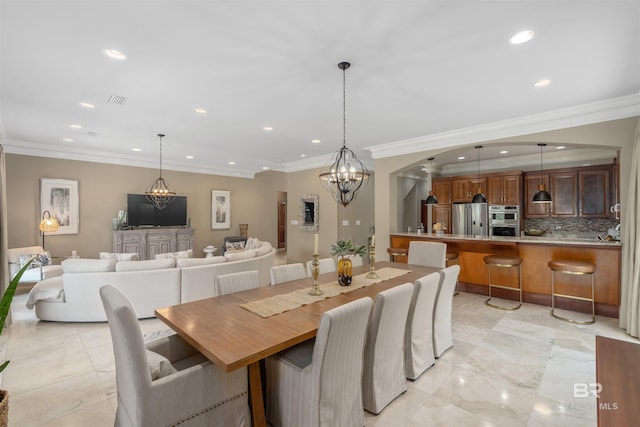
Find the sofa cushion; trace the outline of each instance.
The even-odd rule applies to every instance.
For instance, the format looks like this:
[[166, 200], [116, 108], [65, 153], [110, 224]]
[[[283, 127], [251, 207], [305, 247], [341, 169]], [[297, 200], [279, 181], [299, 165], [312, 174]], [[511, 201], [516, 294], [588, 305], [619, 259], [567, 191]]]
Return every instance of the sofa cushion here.
[[99, 252], [99, 259], [113, 259], [117, 261], [139, 261], [139, 253], [119, 253], [103, 252]]
[[165, 259], [144, 260], [140, 261], [121, 261], [116, 263], [115, 270], [116, 272], [133, 271], [156, 270], [159, 269], [175, 268], [175, 260], [172, 258], [167, 258]]
[[168, 259], [166, 258], [179, 259], [191, 258], [193, 257], [193, 253], [192, 248], [188, 250], [168, 253], [156, 254], [155, 255], [155, 259]]
[[236, 242], [231, 241], [227, 241], [226, 243], [225, 241], [225, 254], [226, 252], [239, 251], [244, 251], [246, 242], [244, 241], [234, 241]]
[[247, 250], [256, 249], [261, 246], [261, 242], [257, 238], [249, 237], [246, 242], [244, 249]]
[[256, 256], [262, 256], [268, 254], [273, 248], [270, 242], [264, 241], [262, 241], [260, 247], [259, 247], [255, 249], [256, 253]]
[[45, 251], [46, 252], [34, 253], [21, 253], [19, 256], [19, 262], [21, 268], [32, 259], [30, 268], [38, 268], [36, 267], [51, 265], [52, 261], [50, 253]]
[[178, 372], [173, 366], [168, 359], [161, 355], [157, 353], [150, 350], [146, 350], [147, 358], [149, 369], [151, 376], [152, 381], [172, 374]]
[[228, 261], [233, 261], [246, 259], [255, 258], [256, 256], [256, 250], [246, 250], [248, 251], [230, 252], [226, 252], [224, 256], [224, 258]]
[[95, 259], [77, 258], [79, 259], [67, 259], [61, 262], [64, 274], [71, 273], [103, 272], [111, 272], [115, 271], [116, 260], [112, 259], [101, 260]]
[[50, 279], [41, 281], [34, 285], [29, 293], [26, 305], [28, 309], [32, 309], [38, 301], [42, 300], [47, 301], [64, 302], [64, 286], [62, 277], [55, 277]]
[[188, 267], [224, 263], [226, 260], [224, 256], [214, 256], [216, 257], [202, 258], [198, 258], [176, 259], [176, 267]]

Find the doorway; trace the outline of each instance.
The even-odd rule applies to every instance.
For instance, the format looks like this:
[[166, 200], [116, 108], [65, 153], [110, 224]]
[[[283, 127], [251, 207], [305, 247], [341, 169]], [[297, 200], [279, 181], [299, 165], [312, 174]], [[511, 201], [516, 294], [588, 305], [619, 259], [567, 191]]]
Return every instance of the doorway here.
[[277, 247], [279, 250], [286, 249], [286, 222], [287, 200], [287, 192], [278, 192], [277, 209]]

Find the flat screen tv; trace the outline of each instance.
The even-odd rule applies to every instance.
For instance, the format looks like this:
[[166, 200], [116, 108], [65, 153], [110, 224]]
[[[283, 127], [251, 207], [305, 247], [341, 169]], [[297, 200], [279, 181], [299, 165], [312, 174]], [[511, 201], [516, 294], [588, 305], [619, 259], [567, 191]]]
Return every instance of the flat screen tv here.
[[174, 200], [162, 210], [156, 208], [149, 202], [143, 194], [127, 194], [127, 207], [128, 225], [137, 227], [162, 226], [186, 226], [188, 221], [187, 216], [187, 196], [176, 196]]

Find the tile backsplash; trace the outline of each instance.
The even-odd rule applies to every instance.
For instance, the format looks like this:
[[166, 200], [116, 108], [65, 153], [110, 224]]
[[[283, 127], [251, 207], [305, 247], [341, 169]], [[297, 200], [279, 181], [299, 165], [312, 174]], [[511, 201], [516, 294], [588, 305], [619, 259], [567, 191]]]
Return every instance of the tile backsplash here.
[[617, 227], [619, 221], [602, 218], [527, 218], [524, 222], [524, 229], [538, 229], [550, 231], [557, 231], [577, 233], [594, 233], [607, 232], [609, 228]]

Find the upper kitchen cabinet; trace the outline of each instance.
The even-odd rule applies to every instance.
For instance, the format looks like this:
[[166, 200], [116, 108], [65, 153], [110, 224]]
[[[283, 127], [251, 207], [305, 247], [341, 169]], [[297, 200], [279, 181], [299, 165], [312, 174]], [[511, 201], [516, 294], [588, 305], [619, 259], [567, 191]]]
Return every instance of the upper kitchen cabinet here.
[[432, 181], [432, 191], [434, 195], [437, 199], [439, 204], [452, 204], [452, 178], [434, 178]]
[[453, 179], [453, 203], [469, 203], [473, 197], [477, 193], [477, 189], [480, 188], [481, 192], [486, 194], [487, 181], [487, 177], [477, 177], [473, 178], [465, 177], [458, 177]]
[[488, 177], [488, 203], [495, 205], [520, 205], [521, 201], [522, 174], [512, 174], [514, 175], [494, 176]]
[[610, 172], [611, 169], [608, 165], [606, 168], [587, 170], [582, 170], [578, 172], [579, 199], [579, 216], [590, 218], [610, 218], [611, 195]]
[[578, 216], [578, 205], [577, 200], [578, 190], [578, 171], [568, 171], [566, 172], [555, 172], [549, 173], [550, 189], [549, 191], [552, 199], [551, 216], [558, 217], [574, 217]]
[[533, 203], [532, 201], [534, 196], [538, 190], [540, 184], [542, 183], [549, 192], [549, 175], [545, 174], [535, 173], [527, 173], [524, 177], [524, 187], [525, 209], [525, 217], [532, 218], [537, 218], [550, 216], [550, 203]]

